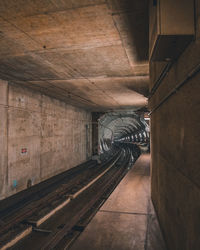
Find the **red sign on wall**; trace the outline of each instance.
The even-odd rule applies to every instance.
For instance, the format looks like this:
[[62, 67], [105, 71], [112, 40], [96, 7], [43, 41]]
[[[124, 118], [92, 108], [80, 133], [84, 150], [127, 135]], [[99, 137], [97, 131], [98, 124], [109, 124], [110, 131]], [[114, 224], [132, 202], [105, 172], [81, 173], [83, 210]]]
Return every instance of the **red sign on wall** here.
[[27, 154], [27, 148], [22, 148], [21, 150], [21, 154]]

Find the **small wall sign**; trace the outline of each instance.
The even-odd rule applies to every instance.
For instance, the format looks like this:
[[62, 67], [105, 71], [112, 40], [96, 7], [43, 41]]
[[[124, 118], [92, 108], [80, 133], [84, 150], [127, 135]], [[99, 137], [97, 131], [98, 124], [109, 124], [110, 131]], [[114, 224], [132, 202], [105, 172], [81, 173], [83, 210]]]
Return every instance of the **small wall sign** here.
[[27, 148], [21, 148], [21, 154], [24, 154], [22, 155], [27, 154]]

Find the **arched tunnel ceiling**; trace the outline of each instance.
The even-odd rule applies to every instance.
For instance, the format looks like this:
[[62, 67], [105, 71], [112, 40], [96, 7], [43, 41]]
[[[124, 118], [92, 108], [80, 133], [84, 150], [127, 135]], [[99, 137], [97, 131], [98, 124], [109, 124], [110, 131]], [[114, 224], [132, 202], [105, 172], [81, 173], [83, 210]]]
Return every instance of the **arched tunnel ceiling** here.
[[124, 137], [128, 135], [132, 135], [141, 131], [149, 131], [149, 127], [147, 123], [145, 121], [143, 117], [137, 114], [133, 111], [122, 111], [120, 112], [110, 112], [100, 117], [99, 122], [100, 127], [99, 132], [99, 136], [100, 140], [109, 140], [114, 141]]
[[149, 74], [148, 57], [148, 0], [48, 0], [0, 0], [0, 78], [12, 82], [27, 86], [64, 101], [87, 108], [94, 111], [101, 111], [123, 108], [130, 108], [139, 109], [147, 104]]

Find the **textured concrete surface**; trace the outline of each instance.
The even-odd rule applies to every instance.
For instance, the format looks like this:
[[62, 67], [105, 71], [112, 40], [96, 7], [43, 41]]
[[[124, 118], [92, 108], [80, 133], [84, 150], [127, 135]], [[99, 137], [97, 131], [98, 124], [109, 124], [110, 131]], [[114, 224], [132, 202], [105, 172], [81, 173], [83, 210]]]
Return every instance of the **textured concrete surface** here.
[[24, 85], [41, 91], [60, 100], [96, 111], [117, 108], [129, 108], [133, 106], [137, 109], [147, 105], [148, 84], [149, 80], [148, 57], [148, 1], [114, 0], [78, 0], [74, 1], [68, 0], [63, 1], [35, 0], [20, 0], [16, 1], [10, 0], [1, 0], [0, 5], [0, 78]]
[[98, 154], [98, 150], [99, 136], [99, 127], [98, 120], [102, 114], [100, 113], [92, 113], [92, 154], [94, 155]]
[[[85, 141], [86, 123], [92, 119], [89, 113], [73, 107], [65, 103], [73, 104], [94, 111], [126, 108], [137, 109], [147, 104], [149, 75], [148, 50], [148, 1], [134, 0], [78, 0], [74, 1], [66, 0], [25, 0], [0, 0], [0, 79], [19, 84], [40, 91], [40, 94], [11, 84], [7, 87], [7, 83], [0, 82], [0, 190], [1, 199], [27, 187], [77, 164], [85, 159], [91, 152]], [[199, 84], [200, 73], [196, 73], [194, 77], [190, 78], [194, 69], [199, 67], [200, 43], [200, 0], [195, 0], [195, 24], [196, 32], [194, 40], [173, 64], [170, 70], [150, 100], [149, 107], [152, 111], [173, 90], [173, 94], [151, 115], [152, 161], [152, 197], [169, 250], [199, 250], [200, 198], [199, 123], [200, 119]], [[150, 63], [150, 91], [159, 78], [166, 63]], [[138, 203], [138, 211], [146, 206], [146, 197], [142, 203]], [[178, 91], [173, 88], [184, 80], [184, 84]], [[80, 152], [80, 159], [75, 158], [75, 152]], [[129, 209], [120, 205], [118, 209]], [[28, 151], [21, 153], [22, 148]], [[136, 193], [133, 198], [139, 199]], [[145, 177], [140, 180], [145, 183]], [[149, 216], [149, 222], [154, 220]], [[138, 191], [142, 192], [138, 186]]]
[[149, 169], [150, 159], [150, 155], [142, 155], [137, 161], [134, 166], [117, 187], [89, 224], [84, 231], [70, 249], [75, 250], [89, 249], [98, 250], [106, 250], [111, 249], [116, 250], [166, 250], [164, 241], [163, 240], [150, 198], [150, 173]]
[[[91, 113], [66, 104], [65, 103], [20, 86], [13, 84], [8, 85], [4, 82], [0, 82], [0, 87], [1, 103], [0, 107], [1, 117], [1, 124], [0, 128], [2, 132], [0, 137], [1, 153], [0, 161], [1, 165], [0, 172], [1, 170], [1, 191], [0, 195], [1, 199], [20, 191], [26, 188], [61, 172], [73, 167], [86, 160], [91, 154]], [[22, 150], [26, 150], [23, 154]]]
[[[200, 90], [200, 73], [198, 72], [192, 76], [192, 72], [200, 64], [200, 60], [199, 56], [200, 52], [200, 28], [199, 24], [200, 20], [199, 14], [200, 6], [200, 0], [196, 1], [196, 20], [198, 25], [196, 27], [196, 38], [187, 48], [177, 61], [174, 62], [170, 70], [151, 99], [149, 105], [152, 111], [161, 101], [165, 97], [173, 90], [177, 84], [184, 82], [181, 88], [176, 91], [160, 106], [151, 114], [151, 130], [152, 174], [152, 197], [167, 244], [170, 250], [196, 250], [200, 249], [199, 229], [200, 219], [199, 210], [200, 212], [200, 159], [199, 155], [200, 141], [199, 142], [200, 134], [199, 126], [200, 116], [200, 100], [199, 96]], [[151, 89], [155, 83], [155, 79], [158, 79], [163, 65], [151, 64]]]
[[0, 191], [1, 189], [0, 193], [5, 193], [7, 178], [8, 178], [7, 167], [7, 160], [8, 156], [7, 151], [7, 132], [8, 134], [7, 127], [7, 121], [8, 123], [7, 114], [7, 105], [8, 99], [7, 101], [8, 91], [8, 86], [7, 82], [3, 81], [0, 80]]

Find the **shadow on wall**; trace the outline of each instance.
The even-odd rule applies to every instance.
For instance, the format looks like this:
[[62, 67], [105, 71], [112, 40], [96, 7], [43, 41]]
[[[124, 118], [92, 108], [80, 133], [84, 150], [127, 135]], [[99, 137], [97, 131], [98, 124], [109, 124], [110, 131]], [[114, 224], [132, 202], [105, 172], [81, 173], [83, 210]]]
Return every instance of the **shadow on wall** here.
[[124, 45], [130, 50], [134, 44], [134, 51], [130, 51], [134, 54], [136, 61], [148, 61], [148, 54], [149, 24], [149, 0], [122, 0], [124, 1], [118, 0], [108, 0], [108, 6], [112, 13], [113, 18], [114, 22], [122, 37], [124, 37], [124, 42], [127, 41]]

